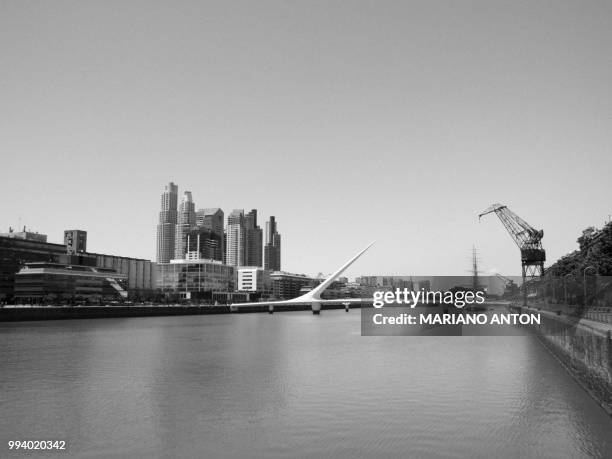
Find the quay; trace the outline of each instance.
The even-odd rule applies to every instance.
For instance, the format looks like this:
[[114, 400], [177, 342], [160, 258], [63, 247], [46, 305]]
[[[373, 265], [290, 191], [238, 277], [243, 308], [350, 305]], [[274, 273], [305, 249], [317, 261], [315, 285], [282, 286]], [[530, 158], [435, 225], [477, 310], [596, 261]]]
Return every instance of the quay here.
[[589, 308], [582, 316], [578, 317], [571, 315], [569, 306], [559, 305], [540, 304], [525, 307], [511, 306], [510, 310], [526, 313], [538, 312], [542, 318], [541, 324], [528, 326], [536, 335], [544, 347], [562, 364], [578, 383], [608, 414], [612, 417], [612, 325], [611, 314], [597, 311], [597, 308]]
[[[270, 308], [266, 302], [259, 305], [235, 303], [231, 305], [145, 305], [119, 306], [37, 306], [21, 305], [0, 307], [0, 322], [34, 321], [39, 320], [86, 319], [134, 317], [168, 316], [243, 313], [270, 312]], [[273, 312], [298, 311], [310, 311], [312, 307], [308, 304], [283, 304], [273, 306]], [[348, 311], [349, 306], [335, 303], [326, 304], [322, 302], [321, 309], [344, 309]], [[350, 304], [350, 308], [361, 308], [360, 303]]]

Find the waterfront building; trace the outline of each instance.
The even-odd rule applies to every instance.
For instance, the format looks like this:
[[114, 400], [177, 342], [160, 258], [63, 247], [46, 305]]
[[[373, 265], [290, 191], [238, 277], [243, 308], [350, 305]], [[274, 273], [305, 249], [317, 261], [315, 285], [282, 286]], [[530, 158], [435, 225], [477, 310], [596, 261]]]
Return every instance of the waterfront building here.
[[86, 253], [95, 258], [95, 266], [101, 268], [111, 269], [126, 276], [126, 284], [128, 292], [131, 296], [149, 296], [156, 287], [155, 279], [156, 273], [154, 265], [150, 260], [112, 255], [93, 253]]
[[0, 237], [13, 238], [18, 239], [35, 241], [40, 242], [47, 242], [47, 235], [38, 233], [39, 232], [34, 232], [26, 231], [26, 227], [24, 225], [23, 231], [19, 232], [15, 232], [11, 226], [8, 233], [0, 233]]
[[258, 292], [264, 295], [268, 295], [272, 293], [272, 283], [269, 271], [264, 270], [261, 266], [245, 266], [237, 268], [237, 290], [247, 292]]
[[178, 259], [183, 258], [187, 250], [186, 244], [187, 240], [187, 234], [196, 224], [195, 204], [190, 191], [185, 191], [182, 198], [177, 214], [177, 221], [175, 235], [175, 244], [174, 259]]
[[14, 294], [16, 302], [24, 302], [30, 304], [60, 304], [64, 302], [70, 302], [97, 303], [127, 299], [127, 275], [118, 273], [114, 269], [83, 265], [45, 262], [26, 263], [15, 276], [15, 290]]
[[259, 267], [263, 266], [263, 234], [261, 229], [257, 223], [257, 209], [253, 209], [247, 214], [246, 214], [244, 219], [245, 225], [245, 260], [244, 264], [247, 266], [257, 266]]
[[281, 271], [281, 236], [277, 230], [277, 224], [274, 216], [271, 216], [265, 225], [265, 235], [264, 258], [264, 267], [266, 270], [277, 271]]
[[157, 287], [163, 294], [179, 296], [184, 299], [211, 299], [213, 292], [232, 292], [235, 286], [234, 279], [235, 274], [234, 267], [225, 265], [219, 261], [197, 258], [197, 254], [188, 251], [186, 258], [172, 260], [168, 263], [157, 264]]
[[0, 302], [8, 302], [14, 299], [16, 275], [25, 264], [35, 262], [59, 263], [69, 265], [79, 265], [111, 269], [127, 277], [127, 289], [130, 296], [150, 295], [155, 287], [155, 271], [150, 260], [131, 258], [119, 256], [84, 252], [69, 254], [66, 245], [9, 237], [0, 236]]
[[320, 282], [320, 280], [301, 274], [297, 274], [280, 271], [275, 271], [270, 274], [270, 278], [272, 283], [272, 294], [274, 298], [282, 300], [295, 298], [299, 296], [303, 287], [312, 287]]
[[161, 209], [159, 213], [159, 222], [157, 226], [157, 252], [156, 259], [158, 263], [167, 263], [174, 257], [175, 251], [175, 239], [177, 219], [177, 210], [178, 186], [171, 182], [165, 186], [165, 190], [161, 196]]
[[236, 267], [245, 265], [246, 257], [246, 231], [244, 217], [244, 210], [240, 209], [234, 209], [228, 217], [226, 236], [226, 263], [227, 265]]
[[86, 252], [87, 240], [87, 232], [82, 230], [64, 230], [64, 244], [69, 254], [82, 253]]

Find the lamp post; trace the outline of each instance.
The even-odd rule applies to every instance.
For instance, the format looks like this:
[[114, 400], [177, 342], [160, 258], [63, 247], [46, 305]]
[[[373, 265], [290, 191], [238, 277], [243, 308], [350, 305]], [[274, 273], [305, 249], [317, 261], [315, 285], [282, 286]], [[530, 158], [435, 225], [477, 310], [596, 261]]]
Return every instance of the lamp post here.
[[584, 298], [584, 308], [586, 311], [587, 305], [587, 291], [586, 278], [586, 274], [587, 270], [591, 269], [594, 270], [596, 276], [597, 275], [597, 271], [595, 267], [593, 266], [588, 266], [584, 268], [583, 273], [583, 278]]

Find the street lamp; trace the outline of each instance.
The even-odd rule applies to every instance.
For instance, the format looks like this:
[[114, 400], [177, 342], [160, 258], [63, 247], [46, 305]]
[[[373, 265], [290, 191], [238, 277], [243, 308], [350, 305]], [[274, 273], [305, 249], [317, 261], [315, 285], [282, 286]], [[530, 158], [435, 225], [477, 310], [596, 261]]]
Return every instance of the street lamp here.
[[596, 276], [597, 274], [597, 269], [593, 266], [588, 266], [584, 268], [583, 273], [583, 278], [584, 298], [584, 308], [586, 311], [587, 305], [587, 293], [586, 278], [586, 274], [587, 270], [591, 269], [594, 270]]

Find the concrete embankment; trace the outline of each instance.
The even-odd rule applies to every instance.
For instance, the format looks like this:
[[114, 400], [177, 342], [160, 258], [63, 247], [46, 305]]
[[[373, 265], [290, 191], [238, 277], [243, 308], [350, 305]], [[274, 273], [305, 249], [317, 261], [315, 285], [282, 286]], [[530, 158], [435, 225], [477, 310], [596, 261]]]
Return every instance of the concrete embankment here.
[[[268, 305], [241, 306], [235, 303], [235, 305], [201, 306], [165, 305], [160, 306], [152, 305], [126, 306], [86, 306], [64, 307], [40, 306], [9, 306], [0, 308], [0, 322], [73, 319], [134, 317], [189, 315], [222, 314], [227, 313], [242, 313], [269, 312]], [[274, 312], [311, 310], [311, 306], [298, 304], [294, 305], [278, 305], [273, 308]], [[321, 306], [323, 310], [330, 309], [343, 309], [344, 305], [330, 304]], [[359, 305], [351, 305], [351, 307], [359, 307]]]
[[542, 324], [530, 326], [535, 332], [544, 346], [560, 361], [586, 391], [612, 416], [612, 324], [600, 322], [583, 318], [576, 318], [564, 314], [531, 308], [511, 308], [531, 313], [540, 313]]

